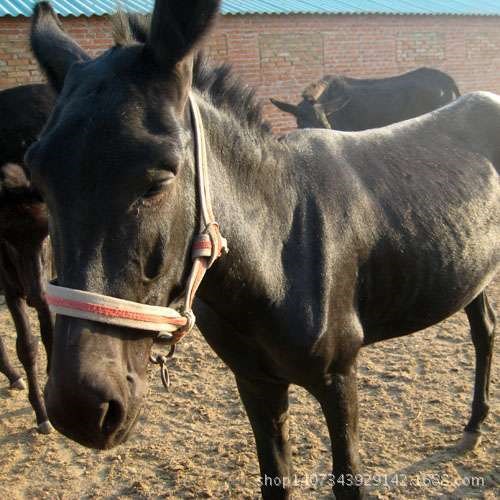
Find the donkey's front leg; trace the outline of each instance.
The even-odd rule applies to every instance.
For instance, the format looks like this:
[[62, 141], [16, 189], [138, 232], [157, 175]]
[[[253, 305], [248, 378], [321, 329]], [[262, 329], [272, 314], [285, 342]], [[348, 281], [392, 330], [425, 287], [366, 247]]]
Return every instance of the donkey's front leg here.
[[291, 455], [288, 438], [289, 433], [288, 424], [288, 384], [280, 384], [250, 381], [237, 376], [236, 379], [240, 395], [252, 427], [256, 443], [261, 475], [261, 490], [264, 499], [285, 499], [290, 497], [291, 475]]
[[360, 465], [358, 447], [358, 406], [356, 372], [355, 363], [351, 366], [343, 369], [341, 373], [330, 373], [326, 384], [322, 387], [312, 391], [319, 401], [326, 419], [331, 440], [333, 460], [333, 472], [332, 477], [333, 489], [336, 499], [356, 499], [363, 498], [363, 489], [360, 480]]
[[49, 373], [53, 338], [54, 326], [54, 319], [45, 298], [40, 298], [35, 307], [37, 311], [39, 321], [41, 338], [45, 348], [47, 361], [46, 371]]
[[11, 389], [23, 389], [26, 387], [22, 378], [20, 374], [13, 366], [10, 361], [3, 341], [0, 336], [0, 372], [4, 374], [8, 378], [10, 385]]
[[24, 299], [14, 294], [6, 294], [6, 302], [10, 311], [15, 324], [17, 335], [16, 345], [18, 356], [26, 372], [28, 383], [28, 394], [31, 405], [35, 412], [39, 432], [46, 434], [52, 430], [48, 418], [38, 382], [37, 365], [38, 342], [32, 333], [26, 311]]

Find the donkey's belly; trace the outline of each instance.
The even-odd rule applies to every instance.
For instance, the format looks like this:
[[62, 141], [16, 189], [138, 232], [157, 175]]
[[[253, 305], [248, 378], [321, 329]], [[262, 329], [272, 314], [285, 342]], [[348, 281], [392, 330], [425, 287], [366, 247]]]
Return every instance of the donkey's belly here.
[[499, 267], [498, 256], [494, 252], [488, 256], [483, 255], [450, 264], [443, 259], [438, 258], [430, 262], [417, 262], [412, 269], [394, 266], [381, 273], [379, 268], [376, 284], [367, 282], [363, 286], [364, 292], [360, 295], [359, 307], [365, 338], [364, 343], [368, 344], [386, 339], [406, 335], [424, 329], [441, 321], [464, 308], [485, 288], [495, 275]]

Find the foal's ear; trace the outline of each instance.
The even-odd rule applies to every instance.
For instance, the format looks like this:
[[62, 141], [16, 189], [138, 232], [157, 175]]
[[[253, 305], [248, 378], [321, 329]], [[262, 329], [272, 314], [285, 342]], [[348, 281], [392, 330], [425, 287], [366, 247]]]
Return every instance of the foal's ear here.
[[73, 63], [86, 61], [91, 59], [78, 44], [62, 30], [60, 22], [50, 3], [44, 1], [37, 4], [34, 9], [31, 27], [31, 48], [37, 60], [53, 88], [59, 93], [63, 86], [65, 77], [69, 69]]
[[156, 0], [152, 17], [150, 35], [147, 48], [152, 50], [156, 62], [161, 68], [170, 69], [189, 55], [205, 35], [209, 32], [219, 10], [220, 0]]

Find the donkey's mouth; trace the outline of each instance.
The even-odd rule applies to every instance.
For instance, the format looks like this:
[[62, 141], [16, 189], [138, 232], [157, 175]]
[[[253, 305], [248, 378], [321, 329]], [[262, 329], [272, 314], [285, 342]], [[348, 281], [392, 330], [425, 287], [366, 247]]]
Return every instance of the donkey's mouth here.
[[110, 398], [91, 391], [75, 390], [71, 393], [63, 392], [52, 386], [50, 376], [45, 391], [45, 399], [49, 418], [55, 429], [65, 436], [88, 448], [103, 450], [112, 448], [126, 441], [134, 428], [139, 416], [143, 401], [142, 397], [126, 398], [122, 399], [118, 397]]
[[106, 432], [106, 428], [103, 428], [103, 432], [96, 431], [92, 426], [88, 426], [82, 421], [82, 426], [77, 428], [73, 427], [69, 427], [52, 416], [50, 416], [51, 422], [56, 430], [66, 437], [88, 448], [99, 450], [108, 450], [113, 448], [126, 442], [134, 429], [140, 414], [140, 410], [136, 410], [133, 416], [116, 429], [110, 434]]

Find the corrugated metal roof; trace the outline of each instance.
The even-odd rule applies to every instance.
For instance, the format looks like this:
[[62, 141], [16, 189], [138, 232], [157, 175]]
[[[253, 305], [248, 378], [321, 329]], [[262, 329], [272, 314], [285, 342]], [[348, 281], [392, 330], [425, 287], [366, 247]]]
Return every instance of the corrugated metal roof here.
[[[411, 15], [490, 15], [500, 16], [500, 0], [223, 0], [223, 6], [222, 10], [224, 14], [295, 14], [299, 13], [322, 14], [388, 14]], [[73, 15], [78, 16], [82, 15], [86, 16], [111, 14], [116, 11], [118, 7], [124, 10], [133, 12], [146, 13], [152, 10], [154, 0], [52, 0], [52, 4], [58, 13], [63, 16]], [[0, 16], [30, 16], [34, 5], [37, 0], [0, 0]]]
[[500, 0], [281, 0], [225, 0], [224, 5], [224, 11], [231, 14], [252, 13], [266, 13], [270, 14], [283, 13], [310, 13], [333, 14], [386, 14], [435, 15], [439, 14], [458, 15], [500, 15]]

